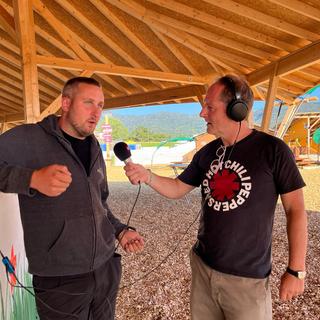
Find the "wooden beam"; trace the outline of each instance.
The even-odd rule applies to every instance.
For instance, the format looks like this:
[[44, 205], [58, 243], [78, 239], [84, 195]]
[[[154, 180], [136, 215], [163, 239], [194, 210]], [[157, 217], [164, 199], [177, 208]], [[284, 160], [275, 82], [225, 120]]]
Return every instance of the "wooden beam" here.
[[[98, 50], [94, 48], [94, 47], [84, 40], [78, 35], [70, 30], [68, 30], [75, 40], [94, 57], [99, 61], [103, 63], [112, 63], [111, 60], [106, 57]], [[124, 86], [120, 84], [110, 77], [105, 75], [105, 76], [101, 77], [112, 86], [116, 88], [121, 92], [123, 92], [127, 94], [131, 94], [133, 93], [133, 89], [131, 88], [129, 89]], [[123, 78], [123, 80], [135, 88], [139, 88], [143, 91], [147, 91], [146, 88], [134, 79], [128, 78]]]
[[204, 1], [236, 14], [257, 22], [260, 24], [266, 25], [292, 35], [300, 38], [310, 40], [308, 41], [302, 40], [302, 44], [306, 45], [310, 43], [310, 41], [316, 41], [320, 39], [319, 34], [310, 31], [289, 23], [282, 19], [277, 18], [246, 6], [231, 0], [215, 1], [217, 0], [204, 0]]
[[23, 99], [23, 94], [21, 88], [20, 89], [15, 87], [14, 84], [11, 84], [3, 83], [3, 81], [4, 80], [0, 79], [0, 83], [1, 91], [5, 91], [9, 94], [15, 97]]
[[[47, 76], [44, 71], [39, 71], [38, 76], [41, 81], [51, 86], [56, 87], [56, 89], [59, 89], [63, 86], [57, 82], [54, 78], [50, 77]], [[3, 60], [14, 66], [15, 68], [20, 69], [21, 69], [21, 64], [20, 61], [9, 55], [0, 50], [0, 61], [2, 57], [4, 59]], [[21, 70], [19, 70], [17, 71], [9, 67], [2, 63], [0, 63], [0, 70], [4, 71], [8, 74], [22, 81], [22, 74]], [[58, 71], [53, 70], [49, 70], [53, 73], [52, 71], [54, 71], [54, 74], [59, 76], [58, 80], [64, 79], [64, 76], [60, 73], [56, 72]], [[6, 54], [8, 59], [5, 58], [7, 57], [3, 54]]]
[[[79, 6], [75, 6], [67, 1], [63, 0], [56, 0], [59, 4], [62, 7], [68, 12], [83, 25], [95, 35], [109, 47], [113, 50], [123, 59], [130, 65], [136, 68], [143, 68], [143, 66], [126, 50], [119, 46], [118, 42], [101, 30], [101, 28], [95, 24], [93, 19], [89, 18], [79, 10]], [[165, 86], [157, 81], [153, 80], [152, 82], [158, 87], [162, 88]]]
[[123, 97], [109, 99], [105, 100], [105, 108], [108, 109], [128, 107], [161, 102], [179, 99], [179, 98], [183, 98], [196, 97], [201, 94], [205, 94], [205, 88], [202, 86], [190, 85], [188, 86], [183, 86], [161, 90], [153, 91], [147, 93], [139, 94]]
[[270, 75], [274, 69], [275, 65], [278, 64], [277, 74], [274, 76], [282, 76], [292, 72], [296, 70], [299, 70], [320, 62], [320, 40], [309, 45], [286, 56], [281, 58], [277, 61], [269, 64], [247, 75], [247, 79], [250, 85], [255, 85], [260, 84], [265, 82], [269, 79]]
[[190, 20], [191, 23], [186, 23], [159, 13], [148, 9], [145, 14], [141, 18], [146, 22], [148, 22], [148, 26], [154, 29], [153, 25], [156, 21], [160, 22], [164, 24], [183, 31], [193, 35], [198, 38], [200, 37], [206, 39], [215, 44], [218, 44], [241, 52], [258, 58], [260, 59], [273, 60], [277, 59], [277, 56], [249, 45], [236, 41], [204, 29], [194, 26]]
[[93, 71], [97, 73], [117, 75], [138, 78], [159, 80], [173, 82], [195, 84], [205, 84], [203, 78], [195, 76], [183, 74], [171, 73], [150, 70], [125, 67], [108, 64], [97, 63], [89, 61], [84, 61], [67, 59], [52, 57], [46, 57], [37, 55], [37, 65], [43, 66], [71, 70], [86, 70]]
[[7, 123], [6, 122], [2, 122], [1, 125], [0, 130], [0, 134], [1, 134], [7, 131], [8, 129]]
[[259, 97], [263, 102], [266, 98], [264, 94], [260, 89], [258, 86], [253, 86], [252, 89], [254, 93], [254, 95]]
[[12, 111], [10, 110], [17, 112], [17, 110], [20, 111], [23, 109], [23, 105], [21, 104], [17, 104], [11, 101], [0, 95], [0, 104], [5, 105], [7, 110]]
[[274, 3], [278, 4], [286, 8], [296, 12], [303, 16], [306, 16], [317, 21], [320, 21], [320, 10], [310, 5], [304, 1], [303, 2], [296, 0], [268, 0]]
[[286, 132], [292, 121], [294, 115], [299, 105], [291, 104], [293, 105], [289, 105], [281, 122], [278, 130], [277, 131], [276, 136], [280, 138], [283, 138]]
[[117, 27], [126, 37], [130, 39], [132, 43], [138, 47], [159, 69], [163, 71], [170, 72], [170, 68], [163, 62], [163, 59], [159, 58], [142, 40], [123, 23], [101, 0], [89, 0], [99, 11], [101, 13]]
[[23, 106], [23, 100], [19, 98], [14, 97], [12, 94], [9, 94], [4, 91], [5, 90], [0, 90], [0, 99], [5, 99], [9, 101], [9, 103], [11, 102], [16, 105], [21, 105], [22, 108]]
[[175, 29], [158, 22], [155, 22], [154, 25], [159, 31], [182, 44], [183, 45], [205, 57], [226, 68], [231, 68], [225, 63], [223, 64], [221, 60], [227, 60], [231, 62], [235, 62], [242, 65], [254, 68], [258, 68], [262, 66], [265, 61], [258, 60], [254, 58], [248, 59], [230, 52], [218, 48], [211, 45], [209, 45], [195, 37], [183, 31]]
[[276, 77], [277, 71], [277, 65], [275, 65], [275, 68], [273, 73], [269, 81], [269, 86], [267, 95], [267, 99], [265, 105], [262, 122], [261, 127], [264, 132], [268, 131], [269, 129], [271, 117], [277, 90], [279, 79], [278, 75]]
[[47, 32], [39, 26], [35, 26], [35, 30], [36, 34], [46, 41], [50, 42], [49, 43], [57, 48], [58, 48], [66, 54], [73, 58], [76, 58], [77, 56], [77, 55], [70, 47], [65, 45], [62, 41], [60, 41], [57, 39], [52, 35]]
[[213, 61], [218, 64], [222, 67], [231, 71], [234, 70], [227, 63], [223, 61], [222, 55], [222, 50], [213, 48], [192, 36], [182, 31], [178, 31], [161, 23], [154, 21], [153, 27], [163, 34], [195, 52], [204, 57]]
[[[107, 8], [101, 0], [90, 0], [91, 3], [109, 20], [133, 43], [144, 55], [154, 63], [157, 68], [163, 71], [167, 72], [171, 72], [170, 68], [164, 63], [163, 59], [159, 57], [133, 32], [110, 10]], [[157, 81], [153, 81], [158, 87], [163, 88], [167, 87], [161, 82]]]
[[[81, 39], [77, 34], [73, 32], [56, 18], [40, 0], [34, 0], [34, 5], [38, 13], [43, 16], [44, 19], [51, 24], [52, 27], [56, 30], [58, 29], [60, 34], [66, 35], [67, 42], [72, 49], [78, 56], [78, 52], [83, 52], [82, 48], [78, 49], [80, 44], [83, 48], [87, 48], [91, 52], [90, 45]], [[107, 46], [109, 45], [116, 52], [125, 60], [128, 55], [125, 51], [120, 48], [113, 40], [102, 33], [99, 29], [92, 27], [91, 31], [95, 34], [100, 36]], [[127, 79], [128, 82], [144, 91], [147, 91], [145, 87], [140, 84], [140, 83], [133, 79]], [[71, 5], [64, 2], [60, 5], [64, 5], [66, 10], [70, 12], [71, 10], [71, 15], [73, 15], [73, 10]], [[106, 81], [111, 83], [111, 85], [119, 89], [119, 85], [117, 85], [113, 79], [107, 77]], [[80, 20], [82, 16], [78, 10], [74, 12]], [[138, 63], [134, 60], [129, 60], [134, 64], [132, 65], [138, 66]], [[86, 19], [87, 23], [91, 26], [93, 26], [92, 22], [91, 22]], [[93, 55], [97, 55], [94, 53], [98, 50], [93, 51]], [[83, 59], [86, 60], [92, 60], [90, 59]], [[123, 91], [123, 89], [119, 91]]]
[[[231, 22], [227, 20], [223, 19], [217, 17], [194, 8], [178, 2], [174, 0], [166, 1], [168, 0], [148, 0], [156, 4], [180, 14], [184, 15], [188, 17], [208, 24], [212, 26], [221, 28], [222, 30], [226, 30], [239, 35], [254, 41], [280, 49], [288, 51], [296, 50], [297, 46], [287, 43], [277, 39], [265, 34], [261, 33], [249, 28], [244, 27], [236, 23]], [[128, 5], [132, 6], [128, 0], [107, 0], [113, 4], [116, 2], [126, 3]]]
[[24, 113], [16, 113], [12, 114], [0, 117], [3, 119], [3, 122], [8, 122], [12, 123], [13, 122], [17, 122], [24, 121]]
[[292, 83], [288, 81], [284, 78], [280, 78], [278, 86], [278, 88], [282, 89], [289, 92], [295, 95], [300, 95], [302, 93], [303, 89], [300, 89], [302, 88], [291, 84]]
[[17, 45], [13, 43], [11, 39], [10, 38], [10, 42], [7, 37], [6, 39], [1, 32], [0, 37], [0, 42], [3, 47], [15, 53], [15, 54], [20, 56], [20, 50], [17, 46]]
[[303, 88], [307, 88], [305, 87], [311, 88], [317, 84], [317, 83], [310, 81], [302, 77], [297, 76], [292, 73], [293, 74], [288, 74], [282, 77], [284, 79]]
[[16, 27], [16, 29], [20, 46], [22, 59], [23, 86], [25, 113], [25, 119], [27, 123], [32, 123], [36, 121], [36, 117], [40, 114], [40, 103], [39, 99], [38, 76], [37, 68], [35, 58], [36, 53], [35, 40], [34, 25], [32, 5], [32, 0], [13, 0], [13, 4]]
[[[125, 12], [134, 16], [145, 23], [147, 22], [152, 28], [156, 28], [157, 30], [185, 46], [203, 56], [212, 60], [216, 63], [225, 68], [231, 71], [234, 70], [225, 63], [221, 61], [221, 58], [233, 61], [237, 61], [237, 63], [253, 67], [253, 68], [262, 67], [264, 61], [257, 61], [253, 59], [247, 59], [226, 51], [217, 48], [211, 45], [209, 45], [185, 32], [180, 30], [178, 32], [176, 29], [162, 23], [158, 21], [151, 15], [146, 15], [147, 10], [143, 7], [135, 3], [125, 0], [122, 1], [121, 3], [111, 0], [111, 3], [125, 11]], [[172, 6], [165, 1], [164, 6]], [[134, 10], [131, 9], [133, 5]], [[124, 4], [128, 4], [125, 7]]]
[[306, 67], [308, 68], [301, 69], [298, 71], [308, 75], [309, 76], [311, 76], [318, 79], [319, 77], [320, 79], [320, 70], [313, 67]]
[[0, 3], [0, 23], [1, 25], [4, 29], [15, 42], [17, 41], [17, 35], [15, 31], [15, 26], [14, 21], [11, 15], [4, 9]]
[[160, 40], [171, 52], [177, 59], [191, 74], [199, 76], [200, 75], [198, 71], [196, 69], [185, 56], [177, 47], [170, 38], [165, 37], [161, 32], [158, 32], [155, 28], [151, 30], [155, 33], [155, 34]]
[[291, 94], [287, 91], [283, 90], [278, 87], [277, 94], [276, 93], [276, 98], [280, 100], [289, 105], [290, 104], [292, 104], [296, 97], [296, 95], [292, 94]]
[[[64, 35], [66, 31], [69, 34], [80, 44], [85, 48], [90, 51], [92, 55], [97, 57], [97, 51], [87, 43], [84, 41], [64, 25], [57, 20], [52, 21], [50, 14], [50, 11], [48, 14], [46, 7], [40, 2], [35, 2], [34, 0], [34, 4], [40, 13], [42, 12], [46, 20], [52, 22], [50, 23], [56, 22], [61, 25], [64, 31], [60, 33]], [[74, 58], [77, 57], [74, 50], [70, 49], [61, 42], [54, 37], [49, 34], [38, 26], [35, 26], [35, 30], [38, 35], [55, 46], [60, 50]], [[117, 88], [120, 92], [124, 92], [128, 94], [132, 94], [132, 91], [126, 89], [125, 87], [121, 86], [115, 81], [111, 78], [107, 76], [103, 76], [104, 80], [111, 84], [113, 87]], [[146, 91], [146, 89], [133, 79], [124, 79], [128, 82], [134, 86], [140, 88], [144, 91]], [[46, 70], [46, 71], [59, 79], [65, 80], [66, 82], [67, 78], [61, 74], [61, 76], [57, 76], [58, 73], [54, 70]], [[43, 73], [39, 73], [39, 79], [46, 78]], [[100, 59], [101, 55], [99, 52], [99, 58], [97, 58], [103, 62], [107, 62]], [[11, 22], [14, 24], [13, 17]], [[52, 27], [56, 30], [55, 26]], [[19, 49], [17, 48], [17, 49], [19, 53]], [[104, 57], [105, 61], [107, 59]], [[62, 87], [60, 85], [58, 88]]]

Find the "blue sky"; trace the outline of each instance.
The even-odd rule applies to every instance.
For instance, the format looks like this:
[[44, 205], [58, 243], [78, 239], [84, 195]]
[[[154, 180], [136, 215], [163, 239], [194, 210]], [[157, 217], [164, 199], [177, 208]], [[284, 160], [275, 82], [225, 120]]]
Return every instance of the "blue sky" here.
[[[189, 114], [199, 114], [201, 109], [200, 103], [182, 103], [180, 104], [171, 104], [161, 105], [142, 107], [137, 107], [118, 109], [108, 110], [108, 112], [115, 116], [118, 115], [140, 115], [151, 114], [159, 112], [171, 112]], [[318, 104], [320, 101], [320, 87], [316, 88], [311, 94], [305, 94], [304, 97], [311, 96], [318, 96]], [[255, 101], [253, 110], [260, 110], [264, 108], [264, 101]]]

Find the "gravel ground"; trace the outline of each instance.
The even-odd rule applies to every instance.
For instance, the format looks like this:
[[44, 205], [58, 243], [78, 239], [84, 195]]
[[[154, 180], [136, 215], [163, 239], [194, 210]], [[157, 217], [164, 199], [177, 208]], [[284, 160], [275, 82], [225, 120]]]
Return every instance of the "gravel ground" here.
[[[122, 286], [118, 296], [117, 309], [117, 320], [182, 320], [189, 319], [189, 303], [190, 281], [189, 251], [195, 240], [198, 222], [193, 223], [197, 218], [199, 207], [199, 190], [194, 190], [187, 199], [175, 200], [169, 200], [162, 197], [147, 187], [142, 185], [140, 196], [135, 209], [131, 224], [136, 227], [145, 238], [146, 242], [145, 250], [138, 255], [123, 254], [122, 263], [123, 267]], [[320, 252], [319, 236], [320, 232], [320, 212], [319, 183], [320, 171], [313, 172], [303, 171], [303, 175], [308, 185], [305, 196], [308, 215], [309, 221], [309, 244], [307, 260], [308, 277], [304, 294], [290, 302], [284, 303], [279, 301], [278, 296], [279, 279], [286, 267], [287, 247], [285, 223], [285, 217], [281, 205], [278, 205], [275, 218], [273, 242], [273, 269], [272, 273], [273, 319], [278, 320], [295, 320], [299, 319], [314, 320], [320, 320], [320, 278], [319, 274]], [[110, 199], [109, 204], [113, 211], [122, 221], [126, 221], [139, 188], [126, 183], [109, 182], [110, 192]], [[170, 255], [163, 264], [159, 265], [169, 253]]]

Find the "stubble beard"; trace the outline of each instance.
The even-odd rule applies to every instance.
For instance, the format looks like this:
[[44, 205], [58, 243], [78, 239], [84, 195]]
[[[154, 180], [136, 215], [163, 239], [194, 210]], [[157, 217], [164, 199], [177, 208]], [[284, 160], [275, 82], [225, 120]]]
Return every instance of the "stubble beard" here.
[[92, 129], [93, 130], [85, 129], [86, 122], [82, 125], [78, 123], [74, 120], [73, 121], [72, 117], [68, 116], [70, 125], [73, 131], [77, 134], [79, 138], [85, 138], [93, 134], [93, 133], [95, 129], [95, 125]]

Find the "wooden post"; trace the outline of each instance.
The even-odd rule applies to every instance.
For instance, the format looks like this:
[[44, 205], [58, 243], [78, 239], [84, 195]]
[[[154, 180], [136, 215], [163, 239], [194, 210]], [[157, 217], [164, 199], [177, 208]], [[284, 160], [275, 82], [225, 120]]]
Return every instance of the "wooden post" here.
[[279, 79], [278, 75], [276, 77], [278, 67], [277, 63], [274, 68], [271, 76], [269, 80], [269, 86], [268, 90], [266, 103], [265, 105], [262, 123], [261, 128], [262, 126], [262, 131], [267, 132], [269, 131], [270, 121], [271, 119], [274, 102], [276, 95]]
[[34, 24], [32, 4], [32, 0], [13, 0], [13, 4], [16, 29], [21, 52], [22, 67], [23, 85], [24, 113], [24, 118], [27, 123], [31, 123], [35, 122], [40, 113], [39, 89], [38, 86], [38, 75], [36, 61], [36, 52], [35, 39]]

